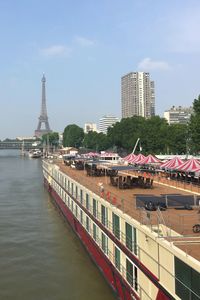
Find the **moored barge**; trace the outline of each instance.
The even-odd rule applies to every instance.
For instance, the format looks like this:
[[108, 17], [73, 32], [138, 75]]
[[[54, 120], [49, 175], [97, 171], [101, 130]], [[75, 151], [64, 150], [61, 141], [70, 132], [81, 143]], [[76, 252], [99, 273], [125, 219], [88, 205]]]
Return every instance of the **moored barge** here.
[[[120, 189], [111, 182], [108, 176], [101, 177], [89, 176], [86, 170], [77, 170], [66, 165], [60, 160], [43, 160], [44, 183], [59, 208], [90, 254], [92, 258], [102, 272], [104, 276], [121, 300], [145, 299], [160, 300], [171, 299], [196, 300], [200, 299], [200, 235], [192, 233], [192, 225], [199, 222], [198, 209], [188, 210], [176, 209], [172, 207], [164, 211], [159, 210], [151, 211], [137, 206], [137, 194], [148, 195], [152, 192], [152, 196], [175, 194], [175, 190], [165, 185], [155, 184], [155, 188], [145, 189], [138, 188], [130, 189]], [[120, 179], [127, 178], [132, 179], [136, 177], [135, 173], [121, 171]]]

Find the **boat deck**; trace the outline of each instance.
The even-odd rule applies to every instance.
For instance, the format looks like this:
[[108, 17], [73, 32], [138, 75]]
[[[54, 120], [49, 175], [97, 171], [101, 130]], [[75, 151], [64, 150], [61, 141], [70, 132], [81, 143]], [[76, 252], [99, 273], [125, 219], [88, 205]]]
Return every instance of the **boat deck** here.
[[[163, 195], [172, 195], [177, 194], [184, 197], [194, 195], [192, 191], [185, 190], [181, 187], [177, 187], [170, 186], [171, 181], [163, 183], [162, 181], [158, 182], [154, 179], [152, 188], [147, 189], [136, 187], [129, 189], [120, 189], [116, 186], [112, 186], [110, 182], [110, 178], [106, 176], [97, 177], [93, 176], [88, 176], [85, 170], [77, 170], [65, 165], [62, 161], [57, 161], [54, 162], [59, 166], [60, 170], [93, 192], [101, 196], [107, 201], [138, 221], [142, 224], [149, 226], [151, 230], [161, 232], [160, 238], [165, 238], [190, 255], [200, 261], [200, 233], [193, 233], [192, 228], [194, 224], [200, 224], [200, 216], [198, 207], [191, 210], [189, 210], [182, 208], [173, 207], [168, 208], [164, 211], [148, 211], [143, 208], [137, 206], [137, 200], [138, 196], [147, 197], [147, 199], [154, 197], [163, 197]], [[138, 175], [134, 172], [128, 171], [118, 172], [119, 175], [136, 177]], [[104, 188], [103, 193], [100, 189], [100, 184], [102, 184]]]

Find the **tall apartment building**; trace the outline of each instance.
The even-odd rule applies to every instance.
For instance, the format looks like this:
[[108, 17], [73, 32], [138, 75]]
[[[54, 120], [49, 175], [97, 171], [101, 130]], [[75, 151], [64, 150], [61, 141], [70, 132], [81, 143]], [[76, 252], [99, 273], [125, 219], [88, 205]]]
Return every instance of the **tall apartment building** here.
[[114, 124], [119, 121], [119, 118], [112, 116], [108, 116], [108, 115], [106, 116], [102, 116], [104, 117], [100, 118], [99, 123], [99, 132], [101, 132], [105, 134], [107, 134], [107, 130], [109, 126], [110, 127]]
[[125, 118], [135, 116], [141, 116], [147, 118], [155, 115], [155, 96], [154, 81], [151, 81], [149, 73], [141, 72], [132, 72], [125, 75], [121, 78], [121, 100], [122, 114], [122, 118]]
[[193, 113], [193, 108], [191, 107], [185, 108], [181, 106], [175, 107], [176, 106], [172, 106], [172, 108], [167, 111], [164, 112], [164, 118], [167, 120], [168, 124], [187, 124], [189, 122], [191, 114]]
[[94, 123], [85, 123], [84, 128], [84, 132], [87, 133], [91, 131], [93, 131], [97, 132], [97, 125]]

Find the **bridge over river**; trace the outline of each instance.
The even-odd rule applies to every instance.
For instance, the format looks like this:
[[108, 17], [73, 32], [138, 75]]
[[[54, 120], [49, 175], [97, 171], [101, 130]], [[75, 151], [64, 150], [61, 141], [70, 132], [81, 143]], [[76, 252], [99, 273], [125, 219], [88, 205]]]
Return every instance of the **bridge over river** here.
[[37, 145], [35, 146], [33, 141], [1, 141], [0, 144], [0, 150], [3, 149], [20, 149], [24, 148], [24, 150], [35, 149], [33, 148], [41, 149], [44, 147], [41, 145]]

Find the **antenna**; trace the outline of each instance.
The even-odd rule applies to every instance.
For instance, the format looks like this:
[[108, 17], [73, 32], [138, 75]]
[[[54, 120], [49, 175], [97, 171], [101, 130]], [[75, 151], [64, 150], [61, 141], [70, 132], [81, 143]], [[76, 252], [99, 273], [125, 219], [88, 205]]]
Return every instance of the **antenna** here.
[[137, 146], [140, 139], [141, 138], [138, 138], [133, 149], [132, 153], [133, 155], [135, 151]]

